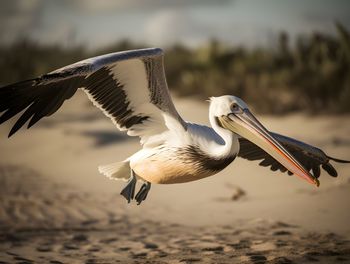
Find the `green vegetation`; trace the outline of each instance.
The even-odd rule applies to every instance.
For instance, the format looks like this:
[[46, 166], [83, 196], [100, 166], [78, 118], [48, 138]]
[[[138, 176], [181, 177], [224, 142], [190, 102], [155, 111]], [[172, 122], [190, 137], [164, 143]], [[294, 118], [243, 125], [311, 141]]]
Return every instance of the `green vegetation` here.
[[[228, 47], [214, 40], [200, 48], [192, 49], [177, 45], [166, 50], [165, 65], [169, 87], [179, 96], [196, 96], [203, 99], [224, 94], [232, 94], [241, 97], [259, 113], [275, 113], [279, 114], [294, 111], [304, 111], [322, 113], [341, 113], [350, 112], [350, 35], [342, 25], [336, 23], [337, 31], [336, 37], [316, 33], [309, 36], [300, 36], [294, 46], [290, 47], [287, 33], [280, 33], [278, 44], [274, 48], [249, 50], [242, 47]], [[10, 46], [0, 47], [0, 83], [5, 84], [34, 77], [85, 58], [96, 55], [135, 48], [146, 47], [146, 45], [138, 45], [125, 41], [116, 44], [101, 50], [89, 52], [82, 47], [75, 47], [65, 48], [57, 46], [42, 46], [26, 40], [21, 40]]]

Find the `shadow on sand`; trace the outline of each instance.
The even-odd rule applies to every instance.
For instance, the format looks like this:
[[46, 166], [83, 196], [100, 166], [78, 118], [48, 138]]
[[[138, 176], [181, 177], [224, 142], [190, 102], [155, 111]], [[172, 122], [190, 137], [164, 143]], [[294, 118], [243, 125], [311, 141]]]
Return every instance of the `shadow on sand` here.
[[111, 144], [118, 143], [123, 141], [132, 140], [132, 138], [124, 134], [118, 133], [113, 131], [103, 130], [96, 130], [94, 131], [86, 131], [82, 132], [83, 137], [84, 136], [89, 137], [94, 139], [94, 146], [97, 147], [104, 147]]

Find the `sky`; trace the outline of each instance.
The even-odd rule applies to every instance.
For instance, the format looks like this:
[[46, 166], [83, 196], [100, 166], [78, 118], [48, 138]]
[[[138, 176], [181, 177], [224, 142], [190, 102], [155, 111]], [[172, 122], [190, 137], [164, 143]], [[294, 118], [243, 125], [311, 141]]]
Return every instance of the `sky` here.
[[214, 38], [230, 45], [243, 45], [247, 47], [266, 46], [273, 44], [280, 32], [285, 31], [289, 33], [292, 39], [299, 34], [307, 34], [314, 31], [335, 34], [336, 30], [334, 24], [335, 20], [341, 22], [346, 28], [350, 29], [350, 1], [346, 0], [221, 0], [214, 1], [202, 0], [85, 0], [1, 0], [0, 17], [0, 44], [9, 44], [18, 39], [28, 38], [41, 43], [58, 44], [67, 46], [72, 45], [83, 45], [88, 48], [100, 48], [118, 41], [125, 39], [154, 46], [164, 47], [177, 43], [190, 46], [196, 46], [201, 45]]

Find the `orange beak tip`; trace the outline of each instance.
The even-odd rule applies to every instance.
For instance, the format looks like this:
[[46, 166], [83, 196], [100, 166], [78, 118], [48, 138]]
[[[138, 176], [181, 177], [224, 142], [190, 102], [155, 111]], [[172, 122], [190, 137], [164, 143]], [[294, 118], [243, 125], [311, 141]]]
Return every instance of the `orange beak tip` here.
[[315, 179], [311, 179], [313, 180], [309, 182], [311, 183], [317, 187], [321, 186], [320, 185], [320, 181], [316, 178], [313, 178]]
[[315, 184], [318, 188], [320, 186], [320, 182], [316, 177], [315, 179]]

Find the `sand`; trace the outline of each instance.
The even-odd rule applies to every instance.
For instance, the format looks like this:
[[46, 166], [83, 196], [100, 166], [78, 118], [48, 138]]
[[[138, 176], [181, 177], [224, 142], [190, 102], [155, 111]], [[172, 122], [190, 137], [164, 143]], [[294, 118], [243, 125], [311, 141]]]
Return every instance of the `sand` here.
[[[321, 188], [316, 188], [297, 178], [259, 167], [258, 163], [237, 159], [231, 165], [218, 175], [197, 182], [175, 185], [153, 185], [148, 198], [142, 205], [128, 204], [119, 194], [124, 183], [110, 180], [98, 173], [96, 166], [122, 160], [140, 148], [137, 140], [118, 132], [111, 123], [80, 94], [65, 104], [57, 114], [44, 120], [29, 131], [22, 131], [9, 140], [5, 137], [9, 130], [10, 123], [0, 127], [0, 259], [0, 263], [315, 263], [350, 263], [350, 165], [337, 164], [339, 178], [333, 178], [321, 175]], [[331, 116], [311, 117], [300, 113], [281, 117], [259, 116], [260, 120], [271, 130], [297, 138], [319, 146], [329, 154], [341, 158], [350, 158], [350, 116]], [[176, 104], [180, 113], [188, 120], [207, 123], [207, 104], [189, 99], [177, 99]]]

